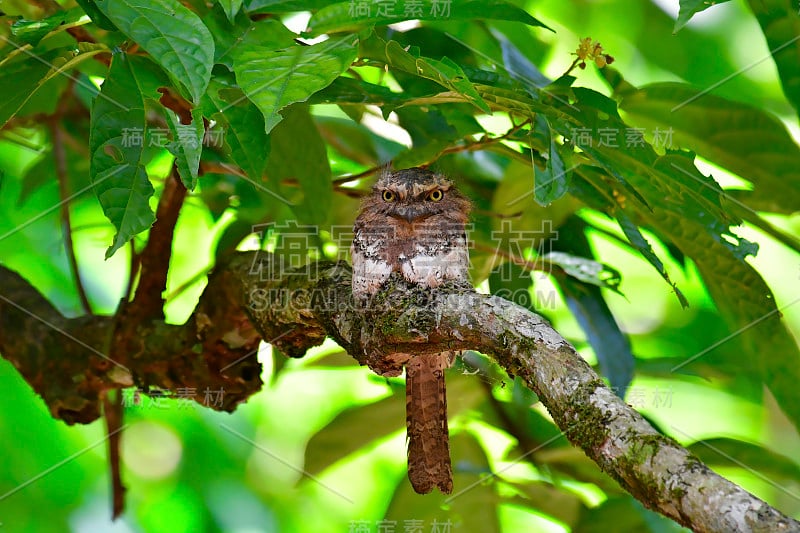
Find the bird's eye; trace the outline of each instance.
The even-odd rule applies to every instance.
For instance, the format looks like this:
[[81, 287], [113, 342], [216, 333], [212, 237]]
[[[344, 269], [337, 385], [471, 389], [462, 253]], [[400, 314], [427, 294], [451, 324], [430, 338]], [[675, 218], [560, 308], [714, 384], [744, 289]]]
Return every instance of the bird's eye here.
[[394, 192], [388, 190], [384, 190], [382, 193], [382, 199], [387, 202], [393, 202], [396, 198], [396, 196]]
[[435, 189], [428, 194], [427, 199], [436, 202], [442, 200], [443, 196], [444, 195], [442, 191], [438, 189]]

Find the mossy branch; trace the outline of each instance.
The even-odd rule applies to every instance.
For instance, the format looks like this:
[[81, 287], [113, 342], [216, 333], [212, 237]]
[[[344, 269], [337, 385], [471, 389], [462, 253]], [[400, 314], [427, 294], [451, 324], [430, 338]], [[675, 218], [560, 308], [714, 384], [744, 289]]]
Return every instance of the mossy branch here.
[[[519, 376], [539, 397], [567, 438], [646, 506], [698, 532], [800, 531], [800, 524], [709, 469], [674, 440], [657, 432], [643, 417], [614, 394], [579, 355], [544, 319], [509, 301], [454, 284], [432, 291], [394, 280], [365, 308], [355, 306], [350, 288], [351, 270], [346, 263], [318, 262], [296, 270], [280, 270], [269, 253], [235, 253], [216, 268], [192, 318], [180, 327], [153, 321], [138, 325], [139, 338], [130, 340], [123, 360], [111, 363], [85, 347], [101, 348], [112, 319], [108, 317], [64, 318], [18, 275], [0, 267], [0, 351], [48, 403], [54, 416], [70, 422], [88, 422], [96, 418], [102, 390], [140, 384], [157, 385], [167, 389], [191, 383], [226, 383], [226, 409], [231, 409], [261, 387], [255, 357], [246, 356], [255, 349], [259, 337], [271, 342], [288, 355], [298, 357], [330, 336], [361, 363], [384, 375], [397, 374], [405, 361], [392, 355], [470, 349], [489, 354], [511, 375]], [[64, 342], [65, 332], [84, 343]], [[229, 397], [228, 386], [236, 393]]]

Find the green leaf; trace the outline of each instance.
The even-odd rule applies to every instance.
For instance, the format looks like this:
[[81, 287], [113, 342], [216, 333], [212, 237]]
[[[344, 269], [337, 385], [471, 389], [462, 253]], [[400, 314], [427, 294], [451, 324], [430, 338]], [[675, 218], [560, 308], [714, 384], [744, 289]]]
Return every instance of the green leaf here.
[[800, 114], [800, 66], [797, 59], [800, 54], [800, 17], [797, 2], [790, 2], [786, 0], [749, 0], [748, 2], [761, 27], [779, 74], [784, 93], [796, 111]]
[[120, 53], [113, 57], [111, 68], [92, 107], [89, 145], [91, 161], [91, 175], [95, 191], [105, 214], [117, 229], [113, 242], [106, 252], [107, 258], [138, 233], [149, 228], [154, 221], [154, 215], [148, 203], [154, 191], [145, 170], [143, 158], [146, 125], [145, 98], [157, 99], [159, 95], [156, 89], [164, 83], [148, 60], [138, 57], [130, 57]]
[[55, 30], [64, 30], [76, 26], [79, 20], [85, 16], [84, 10], [79, 7], [75, 7], [57, 13], [41, 20], [31, 20], [21, 19], [14, 22], [11, 26], [11, 33], [19, 43], [26, 43], [36, 46], [43, 37]]
[[[597, 282], [591, 279], [584, 279], [565, 268], [570, 276], [558, 278], [558, 286], [570, 310], [584, 332], [597, 357], [602, 373], [608, 378], [612, 388], [619, 397], [624, 398], [625, 392], [633, 377], [635, 361], [628, 338], [620, 329], [605, 300]], [[592, 250], [585, 235], [586, 224], [574, 215], [561, 229], [559, 238], [553, 244], [560, 250], [568, 250], [572, 253], [592, 257]], [[612, 289], [618, 292], [620, 274], [616, 272]], [[560, 251], [555, 251], [545, 257], [550, 258], [555, 254], [566, 254]], [[588, 259], [569, 256], [574, 259], [595, 262]], [[597, 262], [598, 267], [604, 266]]]
[[173, 139], [166, 147], [176, 158], [176, 164], [181, 181], [188, 190], [194, 190], [196, 185], [205, 132], [203, 118], [200, 107], [192, 109], [192, 123], [187, 125], [181, 124], [180, 119], [170, 110], [166, 110], [167, 120]]
[[[401, 390], [377, 402], [349, 409], [341, 413], [329, 424], [313, 436], [306, 446], [304, 470], [311, 474], [315, 475], [372, 442], [402, 429], [405, 424], [405, 393]], [[354, 438], [354, 432], [358, 432], [359, 438]]]
[[275, 50], [261, 46], [240, 46], [234, 58], [234, 69], [238, 84], [265, 117], [265, 132], [269, 133], [281, 120], [279, 111], [288, 105], [297, 102], [303, 102], [316, 92], [326, 87], [351, 65], [356, 56], [354, 36], [328, 39], [330, 40], [310, 46], [293, 45], [287, 48]]
[[680, 0], [680, 7], [678, 16], [675, 23], [673, 33], [676, 33], [685, 26], [694, 15], [714, 5], [727, 2], [729, 0]]
[[624, 233], [633, 247], [637, 249], [670, 285], [673, 289], [683, 308], [690, 306], [686, 298], [677, 286], [670, 278], [663, 263], [654, 252], [650, 244], [642, 234], [640, 230], [632, 220], [622, 211], [617, 211], [616, 217], [619, 224]]
[[[734, 256], [732, 251], [699, 229], [695, 223], [683, 221], [681, 232], [670, 235], [678, 247], [693, 259], [711, 296], [729, 327], [732, 336], [725, 339], [735, 338], [749, 356], [742, 359], [751, 362], [751, 368], [745, 370], [760, 374], [761, 379], [775, 397], [780, 407], [797, 429], [800, 429], [800, 374], [800, 350], [795, 340], [782, 321], [772, 292], [757, 271], [748, 263]], [[675, 371], [693, 362], [694, 358], [673, 369]]]
[[635, 531], [639, 533], [680, 533], [688, 531], [673, 521], [655, 512], [645, 508], [640, 502], [628, 494], [609, 498], [597, 507], [586, 509], [573, 529], [573, 533], [603, 533], [609, 531]]
[[550, 126], [545, 116], [538, 114], [535, 119], [535, 128], [542, 137], [547, 148], [546, 166], [544, 170], [540, 169], [538, 165], [534, 165], [534, 198], [539, 205], [546, 206], [562, 197], [567, 193], [571, 172], [566, 168], [558, 149], [559, 145], [552, 136]]
[[106, 45], [87, 43], [79, 43], [77, 50], [71, 49], [67, 51], [62, 49], [37, 56], [39, 60], [18, 60], [7, 63], [0, 67], [0, 86], [6, 88], [4, 97], [0, 102], [0, 127], [4, 126], [33, 97], [50, 81], [61, 76], [67, 76], [69, 71], [84, 61], [100, 53], [108, 51]]
[[119, 31], [118, 29], [108, 17], [102, 13], [98, 7], [96, 0], [76, 0], [76, 2], [99, 28], [110, 31]]
[[436, 82], [444, 87], [461, 95], [465, 99], [487, 114], [492, 111], [461, 68], [446, 57], [439, 61], [427, 58], [415, 56], [406, 50], [396, 41], [391, 40], [387, 42], [373, 33], [365, 40], [361, 40], [359, 53], [363, 57], [379, 61], [407, 73]]
[[562, 268], [566, 274], [579, 281], [599, 287], [606, 288], [615, 292], [620, 293], [618, 288], [621, 281], [621, 275], [617, 270], [607, 265], [591, 259], [559, 251], [552, 251], [542, 256], [543, 259]]
[[412, 3], [407, 0], [397, 2], [374, 3], [342, 2], [325, 7], [313, 15], [308, 25], [308, 31], [314, 35], [358, 30], [366, 26], [391, 24], [400, 21], [412, 19], [437, 21], [448, 20], [505, 20], [519, 22], [552, 30], [522, 9], [508, 2], [500, 0], [454, 0], [446, 2], [431, 0], [424, 0]]
[[721, 437], [701, 440], [687, 446], [687, 449], [695, 455], [704, 463], [713, 468], [744, 467], [754, 470], [779, 484], [784, 485], [778, 480], [795, 480], [800, 479], [800, 467], [791, 459], [759, 445], [728, 438]]
[[661, 83], [619, 92], [622, 99], [620, 107], [635, 123], [648, 127], [669, 128], [673, 133], [673, 142], [690, 149], [702, 157], [753, 183], [754, 190], [747, 196], [760, 205], [773, 205], [773, 211], [789, 215], [800, 207], [800, 150], [781, 121], [761, 109], [743, 103], [731, 101], [699, 91], [687, 85], [678, 83]]
[[175, 82], [186, 87], [193, 102], [199, 102], [209, 82], [213, 65], [214, 51], [214, 41], [209, 31], [196, 14], [176, 0], [97, 0], [96, 5], [120, 30], [149, 53], [152, 59], [168, 72]]
[[[389, 381], [394, 390], [393, 394], [377, 402], [352, 408], [343, 412], [311, 438], [306, 448], [306, 460], [304, 468], [312, 474], [316, 474], [373, 442], [389, 435], [405, 427], [405, 392], [403, 387], [394, 381]], [[473, 376], [459, 374], [454, 371], [448, 371], [446, 377], [448, 400], [448, 413], [451, 418], [464, 411], [472, 408], [485, 398], [484, 390]], [[359, 435], [358, 439], [352, 438], [355, 433]]]
[[[330, 168], [325, 145], [310, 115], [308, 105], [299, 103], [286, 108], [283, 113], [284, 119], [271, 133], [271, 147], [266, 170], [270, 183], [276, 185], [287, 179], [295, 179], [301, 193], [299, 201], [292, 201], [292, 208], [300, 223], [305, 224], [320, 224], [326, 221], [333, 201], [333, 191]], [[286, 192], [287, 188], [280, 188], [281, 192]]]
[[308, 101], [312, 104], [327, 103], [343, 105], [352, 104], [368, 104], [381, 106], [383, 112], [386, 108], [390, 111], [414, 97], [400, 93], [396, 93], [386, 87], [346, 77], [338, 77], [329, 86], [314, 94]]
[[225, 141], [233, 160], [251, 180], [260, 181], [265, 167], [269, 148], [269, 138], [264, 130], [264, 118], [256, 107], [235, 84], [232, 75], [224, 76], [219, 75], [211, 80], [208, 90], [201, 103], [205, 115], [224, 124]]
[[241, 10], [234, 21], [230, 21], [221, 6], [217, 5], [203, 16], [203, 23], [207, 26], [213, 37], [215, 45], [214, 50], [214, 63], [226, 66], [229, 71], [233, 71], [233, 58], [240, 47], [259, 46], [269, 47], [276, 49], [291, 46], [296, 35], [285, 27], [280, 20], [268, 18], [252, 22]]
[[219, 4], [223, 9], [226, 16], [231, 23], [233, 23], [236, 16], [240, 10], [242, 6], [244, 0], [218, 0]]

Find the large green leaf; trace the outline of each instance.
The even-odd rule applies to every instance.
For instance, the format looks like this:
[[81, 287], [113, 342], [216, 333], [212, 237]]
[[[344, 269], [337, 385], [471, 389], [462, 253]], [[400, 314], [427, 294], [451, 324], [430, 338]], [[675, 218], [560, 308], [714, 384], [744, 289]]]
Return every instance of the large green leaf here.
[[34, 54], [35, 60], [26, 56], [21, 59], [3, 64], [0, 68], [0, 86], [4, 87], [4, 97], [0, 103], [0, 127], [4, 126], [32, 98], [50, 81], [62, 76], [67, 77], [70, 71], [82, 62], [100, 53], [109, 51], [105, 44], [79, 43], [77, 49], [66, 50], [62, 49], [40, 55]]
[[[326, 221], [333, 201], [333, 192], [330, 167], [325, 145], [310, 115], [308, 105], [299, 103], [286, 108], [283, 113], [284, 119], [271, 133], [271, 147], [266, 169], [268, 180], [274, 187], [287, 179], [294, 180], [301, 194], [292, 196], [292, 208], [300, 223], [305, 224], [320, 224]], [[289, 188], [278, 187], [283, 193]]]
[[209, 31], [196, 14], [176, 0], [97, 0], [96, 5], [120, 30], [137, 43], [178, 83], [186, 87], [193, 101], [198, 102], [205, 91], [210, 79], [214, 55], [214, 42]]
[[454, 0], [446, 2], [432, 0], [412, 1], [402, 0], [398, 2], [340, 2], [326, 7], [314, 14], [308, 24], [310, 33], [315, 34], [354, 31], [370, 25], [383, 25], [411, 19], [440, 21], [445, 20], [485, 20], [490, 19], [514, 21], [549, 29], [546, 25], [512, 3], [501, 0]]
[[776, 212], [788, 214], [800, 209], [800, 149], [779, 120], [762, 110], [746, 104], [727, 100], [679, 83], [659, 83], [637, 89], [622, 86], [618, 93], [622, 98], [620, 108], [638, 125], [671, 130], [675, 144], [692, 150], [701, 156], [753, 183], [754, 189], [747, 197]]
[[89, 145], [91, 161], [91, 175], [95, 191], [104, 212], [117, 230], [112, 244], [105, 253], [108, 258], [136, 234], [149, 228], [154, 221], [154, 215], [149, 205], [149, 199], [154, 191], [146, 173], [143, 159], [146, 127], [145, 100], [149, 98], [158, 99], [157, 89], [165, 81], [159, 77], [151, 63], [145, 59], [120, 53], [114, 56], [110, 70], [92, 107]]
[[[797, 385], [800, 381], [800, 352], [796, 341], [783, 323], [772, 292], [756, 270], [746, 262], [734, 256], [732, 251], [705, 233], [693, 222], [677, 219], [671, 226], [682, 229], [669, 234], [673, 241], [684, 252], [694, 260], [708, 290], [731, 331], [732, 337], [750, 354], [737, 362], [750, 361], [749, 367], [742, 370], [760, 373], [762, 380], [776, 398], [778, 403], [796, 428], [800, 429], [800, 389]], [[689, 359], [675, 370], [689, 364], [707, 352], [701, 352], [697, 357]]]
[[256, 45], [239, 47], [234, 58], [234, 68], [237, 82], [248, 97], [259, 109], [265, 117], [265, 130], [268, 134], [282, 119], [278, 112], [288, 105], [297, 102], [304, 102], [314, 93], [326, 87], [351, 65], [356, 56], [355, 38], [351, 36], [333, 38], [312, 46], [294, 45], [278, 50]]
[[761, 27], [779, 74], [785, 95], [798, 113], [800, 113], [800, 65], [797, 58], [800, 53], [800, 14], [797, 3], [786, 0], [749, 0], [749, 4]]

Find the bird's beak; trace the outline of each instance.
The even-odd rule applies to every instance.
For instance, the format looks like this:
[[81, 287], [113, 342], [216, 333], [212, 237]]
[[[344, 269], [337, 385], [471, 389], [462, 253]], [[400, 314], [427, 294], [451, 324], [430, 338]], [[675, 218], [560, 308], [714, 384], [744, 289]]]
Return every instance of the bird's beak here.
[[396, 213], [396, 217], [407, 222], [411, 224], [418, 216], [414, 209], [409, 208], [405, 207], [407, 208], [398, 209]]

